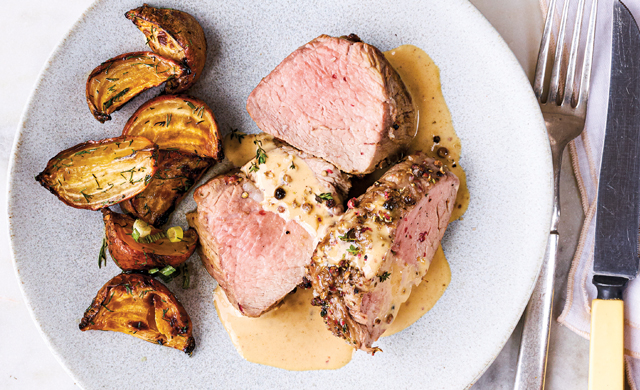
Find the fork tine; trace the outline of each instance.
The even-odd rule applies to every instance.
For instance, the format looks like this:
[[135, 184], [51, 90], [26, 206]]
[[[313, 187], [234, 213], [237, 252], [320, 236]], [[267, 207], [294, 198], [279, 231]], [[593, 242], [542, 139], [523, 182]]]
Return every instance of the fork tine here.
[[556, 5], [556, 0], [551, 0], [547, 13], [545, 23], [543, 35], [541, 41], [535, 72], [534, 87], [534, 92], [538, 100], [542, 100], [544, 82], [548, 58], [551, 38], [551, 34], [555, 12], [554, 12]]
[[566, 77], [563, 104], [571, 104], [574, 91], [574, 81], [576, 70], [576, 65], [578, 53], [580, 39], [582, 28], [582, 21], [584, 13], [585, 4], [585, 0], [579, 0], [578, 8], [574, 26], [569, 60]]
[[557, 102], [558, 98], [560, 83], [562, 59], [564, 51], [564, 47], [566, 24], [568, 15], [569, 3], [570, 0], [565, 0], [564, 3], [561, 21], [559, 30], [555, 56], [553, 65], [548, 97], [547, 102]]
[[585, 106], [582, 108], [586, 108], [587, 101], [589, 96], [590, 80], [593, 59], [596, 24], [596, 19], [598, 4], [598, 0], [592, 0], [586, 45], [585, 49], [581, 81], [579, 97], [576, 107]]

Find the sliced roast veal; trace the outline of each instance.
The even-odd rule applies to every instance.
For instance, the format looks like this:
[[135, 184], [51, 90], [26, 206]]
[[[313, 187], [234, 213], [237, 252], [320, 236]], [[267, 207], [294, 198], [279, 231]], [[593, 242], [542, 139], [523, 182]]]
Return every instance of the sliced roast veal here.
[[415, 135], [415, 113], [410, 96], [399, 76], [378, 49], [360, 41], [355, 34], [343, 39], [322, 35], [292, 53], [258, 84], [249, 97], [247, 103], [247, 111], [262, 130], [304, 151], [331, 162], [347, 173], [359, 174], [372, 172], [382, 161], [404, 149]]
[[447, 227], [456, 197], [459, 181], [455, 175], [445, 169], [441, 163], [418, 153], [407, 157], [392, 168], [360, 197], [349, 201], [349, 207], [336, 224], [329, 228], [315, 250], [312, 261], [308, 268], [310, 280], [315, 292], [314, 304], [322, 306], [322, 314], [329, 329], [338, 337], [342, 337], [357, 348], [373, 353], [379, 349], [372, 345], [390, 325], [395, 317], [401, 304], [407, 300], [413, 286], [419, 284], [429, 267], [432, 258]]
[[303, 281], [305, 266], [309, 264], [315, 246], [317, 233], [343, 212], [342, 200], [349, 188], [347, 177], [331, 164], [288, 147], [283, 147], [272, 150], [253, 160], [236, 173], [217, 177], [197, 189], [194, 194], [198, 210], [188, 215], [189, 224], [196, 228], [200, 236], [201, 258], [208, 272], [214, 277], [225, 292], [228, 299], [244, 315], [257, 317], [275, 305], [287, 294]]

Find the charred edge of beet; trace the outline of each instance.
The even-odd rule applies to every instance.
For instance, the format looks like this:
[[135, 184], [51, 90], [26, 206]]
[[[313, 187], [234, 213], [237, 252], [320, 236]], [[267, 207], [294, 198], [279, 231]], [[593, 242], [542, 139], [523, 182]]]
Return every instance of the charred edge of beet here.
[[[92, 113], [95, 118], [101, 123], [105, 123], [107, 121], [112, 120], [111, 115], [104, 113], [101, 112], [97, 110], [94, 110]], [[119, 108], [115, 110], [119, 110]]]
[[194, 350], [196, 346], [195, 340], [192, 336], [188, 338], [187, 343], [187, 344], [183, 350], [187, 355], [192, 356]]

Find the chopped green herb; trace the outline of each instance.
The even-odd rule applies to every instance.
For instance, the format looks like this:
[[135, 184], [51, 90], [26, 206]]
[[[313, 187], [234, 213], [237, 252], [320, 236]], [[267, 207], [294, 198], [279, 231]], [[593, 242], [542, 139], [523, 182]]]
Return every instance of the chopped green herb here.
[[86, 154], [90, 154], [92, 152], [97, 150], [99, 148], [92, 148], [94, 149], [84, 150], [80, 151], [75, 153], [74, 156], [80, 156]]
[[384, 282], [385, 281], [389, 278], [391, 274], [388, 272], [386, 271], [380, 275], [378, 275], [380, 282]]
[[98, 264], [100, 269], [104, 263], [105, 267], [107, 264], [106, 250], [107, 246], [107, 242], [106, 235], [103, 239], [99, 254]]
[[114, 81], [114, 82], [119, 80], [119, 78], [106, 78], [106, 80], [113, 81]]
[[258, 164], [263, 164], [266, 162], [267, 156], [265, 151], [262, 147], [262, 142], [259, 140], [254, 140], [254, 144], [257, 145], [256, 153], [256, 157]]
[[171, 122], [172, 114], [167, 114], [166, 128], [167, 126], [168, 128]]
[[103, 110], [107, 109], [113, 105], [113, 103], [118, 102], [129, 90], [129, 88], [126, 88], [120, 92], [103, 104]]
[[237, 130], [239, 129], [233, 129], [231, 130], [230, 139], [233, 140], [234, 138], [238, 140], [238, 143], [241, 143], [242, 141], [246, 136], [246, 134], [241, 133]]
[[331, 193], [322, 193], [319, 195], [317, 195], [320, 199], [325, 200], [333, 200]]
[[338, 238], [342, 241], [348, 242], [355, 241], [356, 241], [356, 238], [354, 237], [349, 237], [349, 234], [351, 230], [349, 230], [343, 235], [339, 235]]
[[79, 192], [83, 195], [83, 196], [88, 204], [89, 202], [90, 204], [90, 200], [92, 196], [92, 195], [85, 194], [83, 191], [85, 190]]
[[159, 270], [158, 268], [154, 268], [152, 269], [151, 269], [147, 272], [150, 274], [154, 274], [160, 271]]
[[360, 248], [352, 244], [347, 250], [347, 252], [348, 252], [355, 256], [356, 254], [357, 256], [360, 252]]
[[191, 103], [190, 101], [184, 100], [191, 109], [195, 111], [196, 110], [196, 106]]
[[187, 263], [184, 263], [182, 266], [183, 278], [182, 288], [184, 289], [188, 289], [190, 286], [190, 276]]
[[250, 168], [249, 167], [249, 172], [255, 172], [259, 171], [259, 169], [258, 165], [252, 162]]
[[98, 181], [96, 176], [94, 176], [96, 175], [92, 173], [92, 175], [97, 184], [97, 189], [102, 189], [102, 187], [100, 185], [99, 181]]
[[[121, 176], [127, 180], [131, 183], [133, 183], [133, 176], [136, 168], [135, 167], [128, 170], [124, 171], [121, 172]], [[126, 173], [131, 173], [130, 177], [128, 180], [123, 174]], [[135, 154], [135, 152], [131, 154]]]

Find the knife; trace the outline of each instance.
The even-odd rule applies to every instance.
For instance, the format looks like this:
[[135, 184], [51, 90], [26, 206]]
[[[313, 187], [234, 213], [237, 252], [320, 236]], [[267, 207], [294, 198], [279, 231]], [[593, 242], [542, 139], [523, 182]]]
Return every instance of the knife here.
[[638, 235], [640, 223], [640, 32], [631, 12], [619, 1], [613, 1], [611, 70], [609, 99], [598, 191], [593, 269], [594, 273], [593, 282], [597, 289], [597, 298], [592, 301], [591, 316], [591, 332], [589, 370], [589, 390], [624, 389], [624, 313], [623, 292], [628, 282], [637, 276], [640, 263], [638, 255]]

